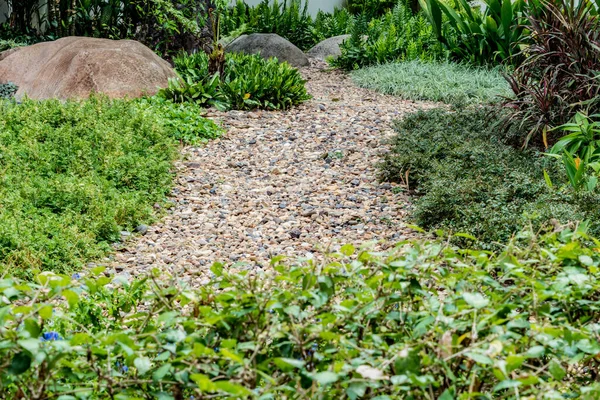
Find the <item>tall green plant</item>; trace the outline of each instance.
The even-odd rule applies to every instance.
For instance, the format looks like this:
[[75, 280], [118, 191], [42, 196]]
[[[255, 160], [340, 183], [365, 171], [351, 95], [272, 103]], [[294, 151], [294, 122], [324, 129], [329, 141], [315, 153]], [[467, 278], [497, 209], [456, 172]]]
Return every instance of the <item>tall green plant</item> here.
[[365, 15], [361, 15], [356, 18], [351, 30], [351, 37], [341, 45], [341, 55], [336, 59], [332, 61], [332, 65], [347, 70], [351, 70], [374, 64], [381, 64], [396, 61], [402, 61], [419, 59], [428, 61], [433, 60], [442, 60], [447, 57], [447, 53], [435, 36], [432, 27], [422, 13], [413, 13], [404, 0], [400, 0], [393, 9], [380, 18], [369, 20]]
[[478, 65], [493, 64], [504, 62], [515, 64], [519, 63], [519, 49], [517, 45], [524, 35], [525, 29], [522, 13], [526, 5], [525, 0], [484, 0], [484, 4], [474, 8], [465, 0], [457, 0], [457, 9], [442, 0], [419, 0], [422, 8], [432, 25], [436, 36], [450, 51], [455, 59]]
[[521, 139], [525, 147], [531, 142], [535, 145], [547, 147], [560, 138], [558, 131], [551, 131], [551, 127], [566, 124], [579, 110], [592, 114], [600, 112], [600, 80], [597, 75], [600, 70], [600, 22], [594, 2], [590, 0], [559, 0], [547, 1], [543, 0], [538, 3], [533, 3], [526, 10], [529, 35], [522, 39], [524, 62], [507, 77], [514, 95], [504, 103], [511, 115], [505, 122], [522, 126], [525, 133]]

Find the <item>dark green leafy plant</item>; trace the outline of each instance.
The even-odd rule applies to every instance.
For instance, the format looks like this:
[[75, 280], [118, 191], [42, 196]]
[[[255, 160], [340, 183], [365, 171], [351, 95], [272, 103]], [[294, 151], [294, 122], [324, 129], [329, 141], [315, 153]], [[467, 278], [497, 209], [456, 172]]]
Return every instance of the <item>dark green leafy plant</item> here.
[[342, 55], [330, 62], [333, 66], [347, 70], [351, 70], [374, 64], [380, 64], [398, 61], [406, 61], [418, 59], [426, 61], [437, 60], [444, 60], [447, 56], [446, 52], [435, 36], [431, 26], [423, 14], [415, 14], [406, 6], [404, 1], [400, 1], [393, 9], [380, 18], [369, 21], [365, 16], [358, 16], [352, 27], [350, 39], [344, 42], [341, 46]]
[[346, 34], [350, 34], [355, 18], [346, 8], [335, 8], [333, 14], [322, 12], [324, 11], [319, 11], [316, 16], [313, 29], [316, 42], [320, 42], [328, 38]]
[[[577, 113], [572, 121], [557, 128], [567, 133], [550, 149], [548, 155], [561, 159], [570, 184], [576, 190], [584, 188], [589, 191], [594, 191], [597, 186], [600, 168], [600, 123], [596, 120], [600, 115], [588, 116], [582, 113]], [[551, 180], [549, 183], [552, 186]]]
[[[398, 135], [394, 138], [392, 149], [381, 166], [382, 179], [406, 183], [415, 196], [413, 216], [416, 223], [426, 229], [438, 229], [469, 234], [476, 239], [463, 239], [462, 244], [474, 240], [477, 246], [485, 248], [496, 248], [497, 244], [504, 242], [525, 226], [533, 226], [536, 230], [546, 226], [551, 221], [556, 224], [566, 224], [589, 220], [591, 232], [600, 233], [600, 210], [597, 206], [600, 196], [597, 192], [578, 192], [562, 184], [567, 182], [560, 162], [532, 150], [523, 152], [503, 143], [506, 134], [499, 127], [498, 119], [490, 116], [498, 110], [483, 107], [471, 110], [437, 110], [422, 112], [406, 117], [397, 126]], [[545, 182], [544, 171], [557, 187], [551, 189]]]
[[180, 105], [160, 107], [154, 105], [152, 100], [127, 102], [93, 98], [88, 101], [62, 103], [58, 101], [37, 102], [26, 100], [21, 104], [0, 101], [0, 275], [10, 273], [30, 278], [39, 270], [61, 272], [72, 271], [110, 251], [109, 244], [120, 239], [120, 231], [133, 229], [142, 222], [148, 223], [154, 216], [153, 205], [164, 201], [172, 185], [172, 161], [177, 155], [178, 142], [173, 137], [184, 139], [196, 129], [196, 138], [213, 136], [221, 130], [207, 120], [203, 125], [198, 117], [192, 120], [187, 113], [183, 124], [175, 121], [183, 116], [177, 112]]
[[242, 0], [238, 0], [235, 6], [228, 12], [223, 14], [222, 34], [226, 36], [244, 26], [246, 30], [238, 33], [275, 33], [287, 39], [302, 50], [308, 50], [316, 44], [318, 39], [313, 31], [314, 22], [308, 11], [308, 0], [272, 0], [262, 0], [258, 5], [251, 7], [245, 4]]
[[222, 76], [208, 74], [208, 57], [203, 53], [197, 53], [190, 56], [184, 55], [178, 57], [174, 60], [176, 68], [183, 79], [171, 82], [168, 88], [161, 91], [159, 96], [178, 102], [194, 102], [202, 106], [214, 106], [220, 109], [253, 109], [257, 108], [270, 109], [286, 109], [298, 104], [310, 98], [305, 89], [305, 83], [297, 69], [293, 68], [288, 63], [280, 63], [275, 59], [266, 60], [258, 55], [227, 54], [224, 69]]
[[182, 50], [191, 51], [200, 46], [204, 38], [202, 30], [207, 20], [206, 5], [211, 1], [203, 0], [44, 0], [9, 0], [11, 36], [32, 38], [28, 42], [37, 42], [67, 36], [85, 36], [115, 39], [135, 39], [145, 44], [163, 56], [170, 57]]
[[22, 42], [18, 42], [14, 40], [9, 39], [9, 40], [0, 39], [0, 52], [19, 47], [26, 46], [27, 44]]
[[7, 82], [9, 83], [0, 83], [0, 100], [5, 99], [9, 99], [13, 98], [18, 89], [18, 86], [11, 82]]
[[380, 17], [392, 9], [396, 4], [398, 0], [347, 0], [346, 7], [349, 12], [355, 15], [361, 15], [365, 16], [369, 19]]
[[122, 276], [105, 277], [102, 266], [73, 277], [40, 274], [32, 284], [7, 277], [0, 282], [3, 306], [0, 318], [0, 392], [7, 398], [67, 398], [78, 395], [97, 399], [168, 398], [269, 399], [401, 399], [464, 399], [476, 396], [481, 399], [566, 398], [594, 399], [600, 395], [600, 386], [595, 378], [599, 368], [598, 318], [600, 282], [598, 275], [600, 242], [587, 237], [584, 227], [563, 230], [539, 237], [529, 231], [523, 232], [498, 255], [476, 250], [459, 250], [442, 241], [405, 241], [385, 254], [359, 250], [348, 244], [323, 263], [283, 263], [279, 257], [273, 260], [274, 271], [250, 276], [247, 271], [236, 275], [216, 263], [212, 283], [195, 290], [156, 271], [148, 278], [131, 281]]
[[506, 108], [511, 111], [506, 123], [521, 126], [524, 133], [521, 139], [522, 146], [527, 146], [531, 141], [533, 145], [547, 148], [560, 138], [560, 131], [551, 131], [552, 127], [567, 123], [579, 110], [594, 114], [600, 110], [600, 81], [597, 76], [600, 69], [600, 24], [595, 5], [589, 0], [579, 1], [557, 0], [536, 2], [525, 11], [529, 24], [530, 35], [524, 40], [525, 48], [523, 52], [525, 60], [515, 71], [507, 76], [514, 95], [505, 102]]
[[527, 4], [525, 0], [487, 0], [481, 5], [474, 7], [465, 0], [456, 0], [457, 9], [443, 0], [419, 0], [422, 8], [432, 25], [436, 36], [448, 49], [454, 59], [477, 65], [493, 65], [504, 62], [511, 64], [518, 65], [521, 59], [518, 46], [526, 31], [522, 14]]

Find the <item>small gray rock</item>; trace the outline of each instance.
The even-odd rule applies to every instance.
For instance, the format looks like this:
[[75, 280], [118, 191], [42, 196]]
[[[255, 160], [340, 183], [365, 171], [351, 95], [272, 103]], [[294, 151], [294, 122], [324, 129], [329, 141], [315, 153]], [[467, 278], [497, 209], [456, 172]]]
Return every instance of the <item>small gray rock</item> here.
[[325, 60], [329, 57], [337, 57], [341, 55], [341, 51], [340, 46], [345, 40], [349, 39], [351, 35], [341, 35], [326, 39], [319, 43], [309, 50], [307, 54], [309, 57], [321, 60]]
[[290, 237], [296, 239], [300, 238], [300, 237], [302, 233], [299, 229], [291, 229], [293, 230], [289, 231]]
[[136, 232], [142, 235], [145, 235], [148, 231], [148, 226], [144, 224], [139, 224], [135, 229]]
[[247, 54], [259, 54], [264, 58], [276, 57], [281, 62], [285, 61], [295, 67], [302, 67], [311, 65], [308, 58], [299, 48], [287, 40], [276, 34], [269, 34], [255, 33], [253, 34], [240, 36], [226, 47], [226, 52], [239, 52]]

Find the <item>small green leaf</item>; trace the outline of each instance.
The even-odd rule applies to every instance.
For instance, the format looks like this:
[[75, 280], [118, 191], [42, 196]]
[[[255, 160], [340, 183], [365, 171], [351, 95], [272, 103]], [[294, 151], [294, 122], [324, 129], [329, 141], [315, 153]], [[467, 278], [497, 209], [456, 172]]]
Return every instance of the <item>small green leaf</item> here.
[[23, 373], [27, 371], [30, 367], [32, 359], [30, 355], [25, 352], [21, 352], [14, 355], [12, 359], [10, 364], [9, 371], [11, 374], [18, 375]]
[[158, 382], [162, 380], [169, 372], [171, 368], [171, 364], [167, 363], [158, 368], [157, 370], [153, 372], [152, 377], [152, 378], [154, 382]]
[[313, 375], [313, 380], [317, 381], [320, 384], [325, 386], [336, 382], [339, 378], [338, 374], [328, 371], [323, 371], [325, 372], [320, 372]]
[[489, 304], [489, 300], [481, 294], [479, 293], [472, 293], [466, 292], [462, 294], [464, 300], [471, 306], [475, 308], [480, 309], [485, 307]]
[[566, 372], [559, 362], [556, 360], [552, 360], [549, 364], [548, 369], [551, 374], [554, 378], [555, 380], [560, 381], [566, 376]]
[[485, 355], [478, 353], [472, 352], [468, 352], [464, 354], [466, 355], [465, 356], [476, 362], [480, 364], [484, 364], [491, 365], [493, 364], [493, 360], [489, 357]]
[[252, 392], [243, 386], [233, 383], [229, 381], [219, 381], [214, 383], [214, 384], [217, 389], [233, 395], [240, 396], [248, 396], [252, 394]]
[[283, 370], [290, 370], [295, 368], [299, 368], [299, 369], [304, 367], [305, 363], [304, 361], [294, 359], [286, 358], [274, 358], [273, 361], [277, 366]]
[[139, 375], [143, 375], [151, 369], [151, 362], [149, 358], [147, 357], [139, 357], [134, 360], [134, 365], [137, 369]]

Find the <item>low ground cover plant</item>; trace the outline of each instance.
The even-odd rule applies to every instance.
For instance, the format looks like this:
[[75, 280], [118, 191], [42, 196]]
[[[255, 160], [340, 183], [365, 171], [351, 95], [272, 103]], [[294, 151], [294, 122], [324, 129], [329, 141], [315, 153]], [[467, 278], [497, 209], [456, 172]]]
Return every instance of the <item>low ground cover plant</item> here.
[[417, 60], [407, 62], [387, 64], [365, 68], [352, 72], [352, 78], [357, 85], [384, 93], [397, 96], [409, 100], [420, 100], [442, 102], [452, 104], [483, 104], [500, 101], [510, 94], [510, 88], [500, 71], [483, 68], [475, 68], [464, 65], [446, 62], [423, 62]]
[[498, 255], [483, 251], [455, 249], [445, 241], [403, 241], [387, 253], [375, 253], [344, 246], [325, 263], [273, 261], [275, 271], [250, 277], [247, 272], [235, 275], [215, 263], [212, 284], [194, 290], [154, 271], [154, 276], [133, 281], [121, 276], [106, 277], [101, 266], [74, 277], [44, 273], [29, 283], [10, 278], [0, 280], [2, 303], [0, 310], [0, 391], [5, 398], [187, 399], [192, 398], [278, 399], [401, 398], [428, 399], [524, 399], [598, 398], [600, 389], [596, 379], [600, 350], [598, 316], [599, 266], [598, 241], [589, 238], [581, 227], [538, 236], [530, 231], [523, 232]]
[[369, 21], [364, 15], [357, 17], [351, 29], [351, 37], [340, 46], [342, 54], [330, 62], [334, 66], [346, 70], [352, 70], [375, 64], [380, 64], [399, 61], [422, 60], [446, 60], [448, 53], [436, 37], [431, 25], [423, 13], [414, 13], [404, 1], [400, 0], [393, 9], [382, 16]]
[[[120, 231], [131, 230], [141, 223], [153, 219], [153, 204], [162, 203], [172, 187], [172, 161], [177, 156], [178, 141], [173, 138], [173, 119], [181, 116], [162, 113], [162, 107], [177, 115], [178, 108], [163, 105], [159, 108], [150, 106], [151, 101], [111, 101], [97, 97], [83, 102], [38, 101], [24, 100], [21, 105], [12, 101], [0, 101], [0, 276], [8, 273], [30, 278], [39, 270], [69, 272], [102, 255], [110, 249], [109, 244], [120, 239]], [[212, 122], [195, 123], [196, 135], [211, 137], [220, 131]], [[192, 133], [188, 126], [182, 128], [189, 135]]]
[[176, 68], [182, 78], [171, 81], [169, 87], [160, 92], [159, 96], [177, 102], [193, 102], [202, 106], [214, 106], [220, 109], [251, 109], [260, 108], [273, 110], [286, 109], [298, 104], [310, 98], [305, 87], [305, 83], [298, 70], [285, 63], [280, 63], [274, 58], [266, 60], [258, 55], [232, 54], [227, 54], [222, 75], [217, 74], [213, 75], [208, 73], [209, 57], [203, 53], [197, 53], [190, 55], [181, 55], [174, 60]]
[[[461, 241], [483, 248], [496, 248], [497, 243], [503, 243], [526, 225], [539, 229], [551, 223], [560, 225], [589, 220], [591, 232], [600, 233], [598, 207], [600, 195], [597, 191], [587, 192], [573, 190], [568, 184], [561, 163], [534, 150], [524, 151], [503, 143], [507, 138], [493, 114], [498, 112], [496, 108], [477, 107], [472, 109], [449, 110], [441, 109], [421, 112], [406, 117], [396, 127], [398, 133], [392, 144], [392, 149], [381, 166], [382, 179], [406, 183], [415, 195], [413, 217], [418, 225], [429, 230], [440, 229], [468, 234], [472, 237]], [[551, 188], [546, 182], [545, 176], [554, 183]]]

